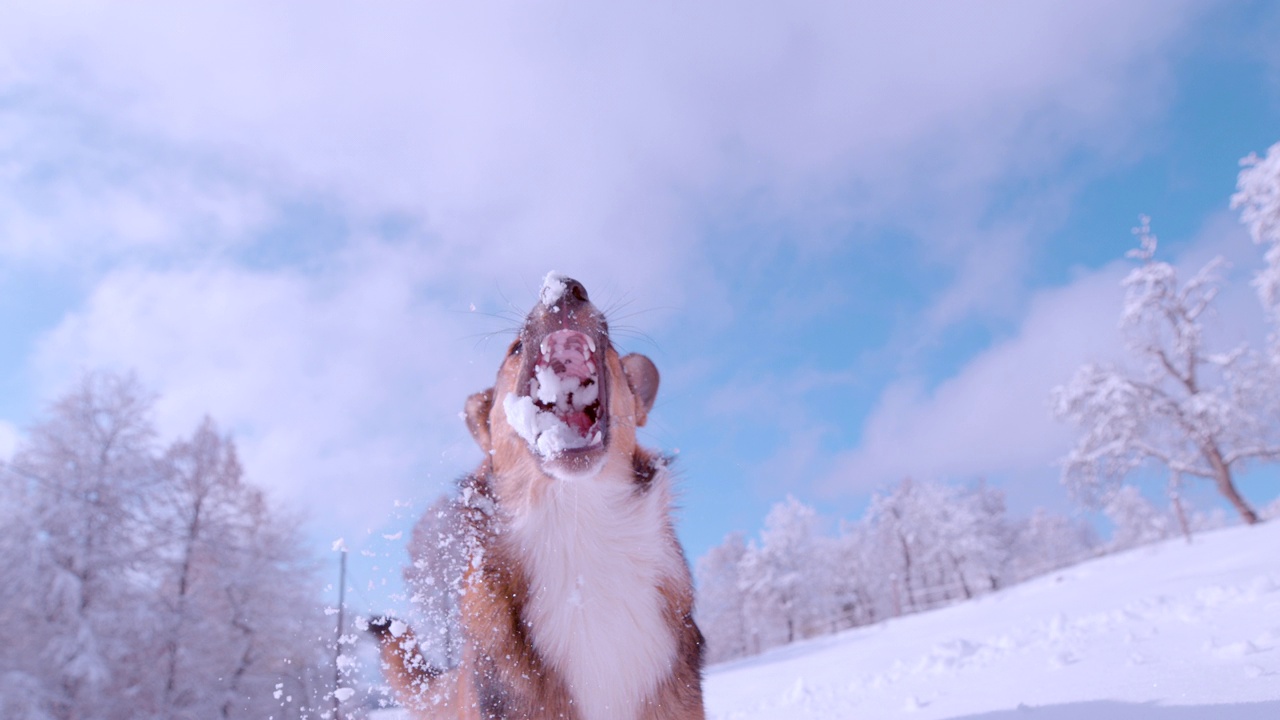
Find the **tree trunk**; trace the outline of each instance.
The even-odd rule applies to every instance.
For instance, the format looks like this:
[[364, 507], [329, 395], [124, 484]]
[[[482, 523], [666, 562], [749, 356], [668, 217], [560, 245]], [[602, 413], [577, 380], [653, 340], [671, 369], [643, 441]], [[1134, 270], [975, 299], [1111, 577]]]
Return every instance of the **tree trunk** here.
[[1172, 504], [1181, 530], [1188, 544], [1192, 544], [1192, 534], [1187, 516], [1179, 494], [1175, 491], [1170, 491], [1170, 499]]
[[1225, 462], [1220, 451], [1215, 443], [1210, 443], [1205, 449], [1204, 453], [1214, 471], [1216, 484], [1220, 492], [1233, 506], [1241, 516], [1246, 524], [1253, 525], [1259, 522], [1257, 514], [1238, 492], [1234, 484], [1230, 468]]
[[907, 601], [912, 612], [916, 611], [917, 602], [911, 578], [912, 572], [912, 560], [910, 547], [904, 535], [899, 531], [898, 536], [903, 555], [903, 582], [907, 595]]

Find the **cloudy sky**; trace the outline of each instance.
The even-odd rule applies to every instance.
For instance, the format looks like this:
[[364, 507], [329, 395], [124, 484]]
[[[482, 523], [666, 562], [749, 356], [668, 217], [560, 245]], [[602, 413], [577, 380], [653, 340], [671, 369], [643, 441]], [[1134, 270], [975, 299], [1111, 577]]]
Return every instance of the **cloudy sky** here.
[[[156, 418], [166, 438], [189, 433], [206, 412], [236, 437], [250, 477], [307, 514], [318, 549], [339, 536], [368, 555], [355, 570], [369, 604], [396, 573], [395, 532], [480, 458], [457, 416], [467, 394], [490, 384], [512, 328], [551, 268], [579, 278], [611, 314], [623, 348], [652, 356], [664, 378], [646, 442], [678, 454], [683, 486], [681, 535], [695, 557], [732, 529], [755, 530], [770, 505], [790, 492], [834, 515], [859, 515], [871, 491], [904, 476], [965, 482], [981, 476], [1005, 488], [1016, 511], [1043, 504], [1067, 509], [1054, 465], [1072, 436], [1049, 418], [1046, 395], [1084, 360], [1114, 357], [1123, 259], [1140, 213], [1150, 214], [1166, 257], [1190, 266], [1221, 253], [1234, 262], [1234, 286], [1223, 295], [1224, 335], [1259, 338], [1263, 331], [1247, 281], [1261, 259], [1227, 207], [1241, 157], [1280, 141], [1280, 7], [1268, 2], [911, 2], [491, 3], [101, 3], [48, 1], [4, 9], [0, 53], [0, 453], [8, 454], [43, 407], [87, 368], [132, 369], [159, 395]], [[1245, 487], [1257, 502], [1276, 496], [1272, 478]]]

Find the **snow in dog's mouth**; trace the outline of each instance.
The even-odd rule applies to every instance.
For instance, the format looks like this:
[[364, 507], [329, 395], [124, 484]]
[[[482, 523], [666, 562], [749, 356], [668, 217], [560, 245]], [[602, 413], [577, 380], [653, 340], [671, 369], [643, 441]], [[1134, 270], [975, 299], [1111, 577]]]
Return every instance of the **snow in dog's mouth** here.
[[541, 341], [526, 395], [508, 393], [502, 402], [509, 424], [533, 448], [543, 457], [550, 458], [570, 451], [594, 448], [604, 445], [602, 392], [596, 343], [590, 336], [579, 331], [564, 329], [547, 334]]

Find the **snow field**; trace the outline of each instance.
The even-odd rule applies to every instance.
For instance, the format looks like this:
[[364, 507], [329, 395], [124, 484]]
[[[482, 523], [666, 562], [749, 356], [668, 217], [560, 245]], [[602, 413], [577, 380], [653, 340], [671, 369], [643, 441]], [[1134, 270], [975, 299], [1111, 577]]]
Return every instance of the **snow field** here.
[[706, 684], [708, 716], [719, 720], [829, 718], [1075, 718], [1094, 720], [1149, 718], [1280, 718], [1280, 523], [1199, 534], [1190, 546], [1180, 539], [1095, 560], [962, 604], [777, 649], [764, 655], [709, 668]]

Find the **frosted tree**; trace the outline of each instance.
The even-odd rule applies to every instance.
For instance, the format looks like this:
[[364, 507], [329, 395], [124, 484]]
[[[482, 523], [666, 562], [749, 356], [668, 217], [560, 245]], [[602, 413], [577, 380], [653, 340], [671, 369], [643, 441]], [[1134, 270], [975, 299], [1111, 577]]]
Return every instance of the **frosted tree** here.
[[153, 515], [165, 545], [165, 566], [161, 572], [161, 594], [167, 623], [159, 650], [163, 678], [160, 705], [172, 717], [211, 717], [221, 712], [228, 665], [234, 666], [234, 633], [226, 633], [229, 621], [223, 589], [229, 584], [227, 554], [243, 551], [234, 545], [235, 523], [239, 521], [237, 497], [242, 491], [240, 467], [231, 441], [219, 436], [211, 420], [206, 418], [191, 440], [173, 443], [161, 462], [163, 482]]
[[1252, 153], [1241, 161], [1242, 170], [1238, 175], [1237, 190], [1231, 200], [1231, 206], [1240, 210], [1242, 222], [1246, 225], [1254, 242], [1268, 247], [1265, 254], [1266, 266], [1254, 280], [1261, 300], [1275, 320], [1280, 320], [1280, 142], [1270, 147], [1264, 159]]
[[866, 520], [873, 540], [883, 551], [881, 572], [888, 577], [893, 594], [892, 606], [895, 613], [921, 610], [994, 589], [999, 586], [1007, 570], [1011, 533], [1004, 517], [1003, 497], [982, 485], [967, 491], [937, 483], [905, 479], [888, 492], [873, 497]]
[[1085, 522], [1050, 513], [1042, 508], [1037, 508], [1030, 517], [1018, 525], [1015, 532], [1014, 553], [1011, 559], [1011, 571], [1015, 580], [1025, 580], [1072, 565], [1094, 555], [1099, 542], [1093, 529]]
[[1161, 466], [1178, 477], [1198, 477], [1212, 481], [1246, 523], [1256, 523], [1258, 515], [1238, 492], [1233, 473], [1248, 462], [1280, 460], [1280, 438], [1271, 417], [1274, 386], [1263, 363], [1243, 346], [1228, 352], [1216, 352], [1205, 346], [1203, 323], [1217, 294], [1223, 260], [1216, 258], [1183, 284], [1171, 264], [1154, 260], [1157, 243], [1146, 217], [1135, 231], [1141, 247], [1129, 254], [1141, 262], [1123, 281], [1126, 296], [1120, 325], [1129, 351], [1142, 367], [1135, 371], [1093, 364], [1084, 365], [1068, 384], [1053, 389], [1054, 414], [1080, 428], [1082, 434], [1073, 450], [1063, 460], [1062, 479], [1075, 496], [1086, 502], [1097, 505], [1129, 475], [1145, 465]]
[[894, 616], [914, 611], [924, 604], [922, 594], [927, 580], [923, 566], [929, 560], [925, 556], [933, 541], [927, 536], [928, 528], [917, 525], [920, 518], [917, 483], [908, 478], [900, 482], [887, 494], [876, 493], [872, 498], [865, 521], [869, 529], [872, 541], [881, 551], [878, 573], [886, 579], [891, 593], [891, 606]]
[[743, 591], [749, 625], [748, 630], [757, 650], [807, 637], [819, 626], [825, 613], [820, 606], [825, 594], [816, 585], [823, 581], [814, 570], [813, 558], [819, 551], [818, 517], [814, 509], [789, 496], [785, 501], [774, 505], [766, 518], [759, 545], [750, 544], [740, 563], [739, 587]]
[[0, 475], [0, 549], [7, 561], [0, 567], [0, 621], [6, 629], [6, 642], [0, 644], [0, 718], [295, 718], [310, 714], [331, 684], [316, 681], [326, 663], [315, 582], [294, 521], [270, 510], [261, 491], [243, 483], [233, 444], [206, 420], [190, 439], [177, 442], [157, 457], [149, 415], [151, 400], [132, 377], [92, 373], [51, 408]]
[[889, 614], [888, 606], [879, 591], [885, 584], [875, 571], [879, 549], [873, 543], [865, 524], [842, 522], [839, 535], [831, 542], [831, 552], [818, 562], [823, 566], [819, 569], [831, 579], [832, 602], [833, 606], [832, 629], [838, 630], [870, 624]]
[[1113, 525], [1113, 534], [1109, 546], [1111, 551], [1119, 551], [1159, 541], [1168, 538], [1173, 533], [1171, 518], [1143, 496], [1139, 489], [1132, 485], [1125, 485], [1110, 492], [1104, 501], [1103, 512]]
[[943, 552], [955, 568], [967, 600], [976, 593], [999, 589], [1006, 582], [1015, 531], [1007, 519], [1004, 493], [980, 481], [971, 489], [959, 491], [949, 503], [944, 517], [949, 521], [942, 531]]
[[744, 656], [748, 651], [744, 598], [740, 585], [740, 564], [748, 549], [742, 532], [730, 533], [719, 545], [712, 548], [697, 561], [695, 570], [698, 592], [696, 607], [696, 621], [706, 640], [707, 661], [713, 663]]
[[[299, 518], [273, 510], [261, 489], [244, 484], [232, 499], [231, 518], [219, 558], [222, 568], [216, 588], [224, 601], [221, 618], [226, 648], [217, 658], [223, 683], [220, 690], [219, 716], [226, 718], [312, 718], [331, 704], [327, 697], [333, 690], [332, 621], [323, 614], [315, 596], [320, 585], [315, 575], [316, 565], [305, 549]], [[343, 642], [354, 642], [354, 635], [348, 635]]]
[[[162, 563], [157, 567], [165, 630], [157, 640], [162, 682], [158, 688], [163, 716], [177, 718], [290, 716], [318, 706], [320, 689], [298, 681], [298, 673], [307, 675], [328, 661], [318, 641], [325, 625], [310, 592], [317, 584], [299, 540], [296, 521], [273, 511], [260, 490], [244, 482], [234, 443], [206, 417], [190, 439], [175, 442], [160, 460], [161, 481], [152, 513], [163, 549]], [[294, 701], [282, 709], [274, 694], [276, 684], [298, 683]]]
[[28, 714], [43, 713], [55, 718], [134, 716], [124, 697], [146, 693], [147, 675], [141, 671], [146, 648], [140, 646], [132, 628], [148, 625], [151, 596], [138, 580], [138, 570], [153, 558], [144, 509], [157, 478], [151, 451], [155, 435], [149, 418], [151, 401], [133, 378], [95, 373], [84, 377], [77, 387], [51, 407], [45, 420], [35, 426], [3, 476], [9, 498], [17, 502], [24, 520], [18, 535], [9, 541], [25, 549], [5, 561], [19, 560], [19, 566], [6, 571], [3, 584], [15, 603], [6, 607], [9, 650], [18, 654], [16, 668], [41, 687]]

